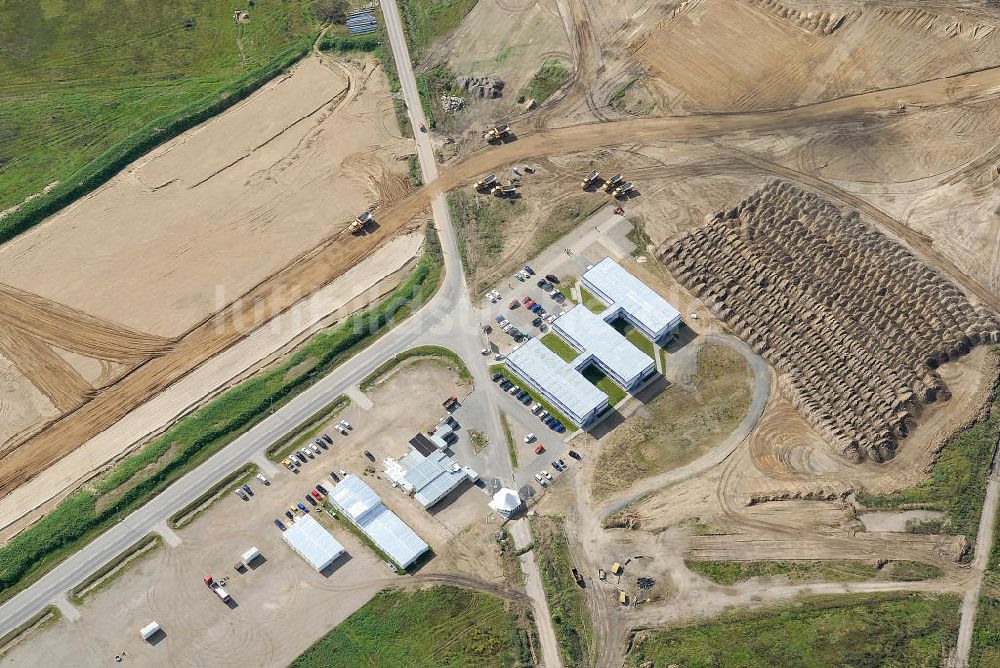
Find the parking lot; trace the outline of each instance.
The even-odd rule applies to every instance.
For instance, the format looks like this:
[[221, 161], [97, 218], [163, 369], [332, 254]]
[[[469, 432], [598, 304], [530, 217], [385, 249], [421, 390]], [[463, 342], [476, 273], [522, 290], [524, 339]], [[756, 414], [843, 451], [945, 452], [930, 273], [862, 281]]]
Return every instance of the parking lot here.
[[[286, 665], [307, 647], [386, 586], [405, 584], [406, 578], [393, 574], [353, 533], [304, 499], [311, 489], [339, 469], [362, 475], [388, 506], [439, 554], [421, 572], [434, 572], [446, 566], [490, 579], [500, 567], [492, 565], [481, 545], [489, 544], [491, 526], [482, 521], [488, 513], [486, 491], [467, 484], [461, 487], [428, 513], [380, 475], [382, 457], [402, 455], [409, 438], [444, 415], [440, 397], [469, 390], [448, 370], [430, 363], [408, 364], [370, 392], [368, 408], [356, 400], [336, 420], [347, 419], [354, 428], [344, 437], [327, 425], [321, 428], [334, 441], [293, 473], [278, 465], [266, 475], [270, 485], [251, 478], [252, 495], [245, 500], [229, 492], [188, 526], [175, 532], [164, 529], [164, 545], [126, 570], [105, 589], [86, 597], [76, 622], [65, 618], [32, 635], [3, 658], [2, 665], [86, 665], [113, 664], [115, 655], [134, 665]], [[299, 502], [347, 549], [324, 573], [317, 573], [283, 542], [273, 519], [289, 523], [284, 513]], [[223, 578], [233, 603], [225, 605], [202, 581], [209, 574], [217, 580]], [[233, 567], [250, 547], [257, 547], [263, 555], [241, 574]], [[138, 630], [155, 619], [164, 629], [150, 644], [139, 639]], [[374, 464], [361, 453], [367, 448], [378, 459]], [[454, 536], [471, 527], [472, 532], [456, 543]], [[467, 544], [473, 556], [454, 555]], [[364, 468], [373, 467], [377, 473], [365, 475]], [[459, 446], [468, 448], [464, 432]]]

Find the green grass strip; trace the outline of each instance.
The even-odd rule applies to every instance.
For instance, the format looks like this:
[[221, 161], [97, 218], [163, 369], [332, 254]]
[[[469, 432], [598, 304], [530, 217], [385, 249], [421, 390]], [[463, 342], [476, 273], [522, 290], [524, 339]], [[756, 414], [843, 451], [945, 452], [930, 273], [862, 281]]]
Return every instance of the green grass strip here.
[[209, 509], [226, 494], [241, 486], [248, 480], [254, 477], [258, 471], [256, 464], [248, 463], [238, 469], [230, 473], [169, 518], [169, 525], [174, 529], [180, 529], [192, 523], [196, 518]]
[[409, 359], [416, 358], [425, 358], [434, 359], [445, 363], [446, 367], [455, 372], [462, 381], [471, 382], [472, 376], [460, 356], [447, 348], [431, 345], [425, 345], [412, 348], [397, 354], [388, 359], [362, 380], [358, 387], [363, 391], [367, 392], [398, 365]]

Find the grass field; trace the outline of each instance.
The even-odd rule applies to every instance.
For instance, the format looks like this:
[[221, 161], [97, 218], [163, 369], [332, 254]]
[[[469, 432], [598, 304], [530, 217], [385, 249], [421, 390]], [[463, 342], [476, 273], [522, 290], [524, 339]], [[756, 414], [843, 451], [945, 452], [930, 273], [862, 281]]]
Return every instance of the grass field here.
[[958, 599], [953, 596], [923, 596], [915, 594], [887, 594], [814, 597], [802, 600], [800, 605], [724, 615], [710, 621], [679, 628], [638, 632], [625, 665], [636, 667], [650, 660], [657, 666], [680, 665], [690, 668], [725, 666], [760, 668], [804, 666], [865, 666], [934, 667], [944, 665], [943, 658], [956, 641], [958, 624]]
[[601, 473], [593, 478], [593, 494], [600, 499], [630, 487], [635, 480], [656, 475], [691, 460], [729, 435], [745, 417], [751, 401], [751, 378], [744, 358], [737, 353], [718, 346], [705, 345], [698, 353], [697, 370], [690, 381], [698, 391], [690, 391], [679, 385], [671, 385], [645, 406], [646, 414], [630, 418], [614, 432], [598, 459], [595, 469]]
[[400, 9], [407, 33], [411, 56], [415, 66], [420, 62], [420, 58], [429, 46], [439, 39], [453, 32], [475, 5], [478, 0], [400, 0]]
[[278, 366], [250, 378], [176, 423], [166, 433], [127, 458], [87, 487], [71, 494], [37, 523], [22, 532], [0, 548], [0, 601], [7, 600], [111, 525], [130, 513], [265, 417], [271, 408], [277, 408], [384, 334], [392, 325], [426, 302], [436, 290], [441, 278], [441, 249], [432, 227], [428, 226], [425, 252], [413, 273], [391, 294], [371, 308], [352, 315], [342, 323], [316, 334]]
[[[492, 285], [492, 271], [501, 260], [506, 240], [506, 226], [511, 219], [524, 213], [526, 206], [520, 201], [490, 197], [484, 198], [465, 190], [457, 190], [449, 195], [448, 202], [457, 233], [460, 253], [466, 275], [469, 280], [471, 292], [477, 296], [484, 294]], [[483, 269], [484, 279], [478, 279], [479, 268]]]
[[530, 519], [535, 553], [561, 657], [565, 666], [586, 666], [591, 664], [593, 635], [590, 614], [583, 594], [573, 578], [571, 570], [574, 565], [570, 557], [565, 524], [561, 517], [536, 515]]
[[783, 576], [790, 582], [796, 584], [833, 581], [840, 582], [872, 580], [905, 581], [916, 581], [939, 577], [943, 572], [935, 566], [913, 561], [891, 561], [880, 568], [871, 562], [852, 560], [808, 561], [772, 561], [730, 562], [685, 560], [685, 565], [691, 570], [719, 584], [730, 585], [755, 577], [766, 576]]
[[581, 284], [579, 287], [581, 298], [581, 303], [589, 310], [597, 314], [601, 314], [606, 310], [607, 306], [595, 296], [591, 293]]
[[61, 184], [0, 223], [0, 239], [9, 238], [108, 179], [131, 159], [238, 100], [306, 52], [319, 27], [311, 12], [312, 0], [272, 0], [255, 4], [248, 24], [236, 24], [231, 4], [151, 0], [73, 3], [37, 0], [0, 3], [0, 210], [5, 210], [57, 181]]
[[609, 406], [615, 406], [627, 396], [626, 391], [620, 387], [617, 383], [605, 374], [594, 364], [590, 364], [584, 369], [582, 374], [590, 383], [594, 385], [601, 391], [609, 397]]
[[539, 104], [544, 102], [570, 78], [570, 72], [558, 61], [553, 59], [544, 63], [521, 93], [526, 99], [533, 99]]
[[571, 362], [581, 355], [554, 333], [543, 336], [539, 339], [545, 346], [557, 354], [563, 361]]
[[933, 466], [929, 479], [923, 483], [885, 496], [858, 495], [858, 501], [867, 508], [884, 509], [923, 509], [938, 510], [947, 513], [949, 521], [944, 525], [946, 531], [966, 536], [971, 544], [975, 543], [985, 492], [987, 474], [1000, 431], [1000, 385], [994, 389], [992, 402], [988, 416], [951, 437], [941, 451]]
[[520, 633], [504, 600], [487, 594], [446, 586], [415, 591], [394, 589], [383, 591], [317, 642], [291, 664], [292, 668], [326, 668], [330, 666], [384, 666], [497, 667], [532, 665], [528, 640]]

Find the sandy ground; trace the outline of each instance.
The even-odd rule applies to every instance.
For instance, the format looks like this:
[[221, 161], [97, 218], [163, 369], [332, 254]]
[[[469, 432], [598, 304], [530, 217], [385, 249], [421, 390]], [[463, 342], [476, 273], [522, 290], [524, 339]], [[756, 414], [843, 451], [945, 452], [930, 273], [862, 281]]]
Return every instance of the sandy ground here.
[[[230, 493], [182, 530], [167, 531], [164, 546], [129, 569], [107, 589], [89, 596], [81, 607], [71, 609], [79, 619], [70, 622], [67, 617], [23, 642], [2, 660], [4, 665], [95, 665], [109, 661], [124, 648], [127, 661], [140, 665], [285, 665], [384, 587], [426, 583], [451, 583], [522, 599], [518, 593], [505, 590], [493, 535], [499, 523], [482, 521], [489, 513], [486, 494], [474, 487], [462, 488], [437, 511], [429, 514], [383, 480], [368, 474], [364, 479], [378, 491], [385, 503], [434, 548], [436, 556], [413, 577], [396, 576], [347, 530], [321, 513], [313, 513], [348, 551], [326, 572], [319, 574], [281, 541], [278, 529], [271, 524], [314, 485], [338, 468], [362, 475], [367, 461], [360, 450], [368, 448], [380, 459], [386, 455], [401, 456], [409, 439], [425, 422], [420, 416], [436, 419], [441, 407], [437, 396], [469, 389], [458, 384], [453, 374], [439, 367], [425, 364], [401, 370], [369, 395], [373, 404], [366, 409], [356, 402], [337, 418], [346, 418], [356, 427], [347, 438], [324, 426], [335, 437], [334, 443], [295, 475], [280, 466], [269, 487], [252, 480], [255, 496], [247, 503]], [[237, 604], [229, 609], [207, 591], [201, 579], [206, 575], [230, 577], [226, 587]], [[256, 546], [264, 556], [248, 572], [239, 575], [232, 566], [250, 546]], [[162, 625], [166, 635], [153, 645], [139, 639], [137, 629], [154, 619]], [[434, 387], [434, 392], [415, 392], [418, 387]]]
[[[0, 296], [10, 307], [11, 349], [35, 351], [23, 359], [50, 359], [51, 364], [17, 367], [62, 410], [75, 409], [31, 439], [6, 443], [0, 488], [7, 492], [80, 444], [93, 438], [161, 391], [372, 254], [375, 247], [410, 227], [408, 219], [397, 225], [375, 226], [369, 235], [349, 237], [342, 231], [353, 214], [377, 202], [385, 206], [409, 189], [399, 159], [407, 146], [396, 130], [385, 78], [369, 63], [343, 65], [314, 56], [227, 113], [187, 133], [131, 166], [105, 187], [0, 250], [3, 261]], [[318, 315], [309, 309], [336, 308], [359, 293], [355, 288], [345, 299], [331, 306], [331, 293], [297, 307], [267, 335], [284, 344]], [[400, 245], [375, 259], [357, 280], [369, 286], [400, 267]], [[67, 255], [67, 270], [57, 277], [50, 270], [53, 256]], [[262, 338], [247, 347], [259, 360], [274, 351], [261, 349]], [[180, 406], [172, 399], [172, 412], [196, 403], [203, 395], [187, 395]], [[227, 375], [212, 371], [212, 388], [224, 383], [242, 368]], [[147, 331], [180, 334], [197, 324], [175, 343]], [[84, 255], [96, 247], [111, 249], [97, 261]], [[145, 362], [117, 382], [111, 381], [137, 362]], [[208, 164], [191, 157], [202, 152], [214, 156]], [[127, 436], [134, 442], [150, 430], [145, 427]], [[182, 172], [183, 163], [195, 164], [197, 173]], [[68, 356], [48, 351], [46, 344], [68, 352]], [[124, 225], [136, 235], [120, 237]], [[102, 393], [90, 390], [111, 383]], [[89, 461], [107, 460], [105, 452]], [[270, 283], [260, 281], [277, 270]], [[92, 398], [76, 409], [84, 395]], [[20, 283], [34, 292], [18, 291]]]
[[40, 508], [74, 488], [96, 471], [125, 454], [138, 442], [165, 429], [180, 416], [199, 406], [205, 398], [229, 386], [231, 382], [307, 332], [311, 331], [328, 316], [360, 297], [367, 303], [388, 291], [402, 278], [382, 280], [383, 275], [402, 269], [418, 252], [424, 236], [418, 232], [398, 237], [385, 244], [370, 258], [212, 359], [46, 469], [42, 473], [0, 500], [0, 531], [8, 533], [36, 517], [35, 509]]
[[170, 142], [133, 164], [98, 192], [0, 248], [0, 280], [86, 312], [146, 332], [175, 337], [243, 293], [288, 261], [309, 249], [379, 197], [367, 166], [387, 168], [406, 144], [387, 133], [377, 119], [388, 98], [378, 76], [365, 81], [367, 95], [350, 98], [347, 73], [309, 57], [293, 70], [233, 109]]
[[40, 421], [53, 417], [59, 413], [49, 399], [32, 385], [6, 357], [0, 356], [0, 443], [37, 428]]

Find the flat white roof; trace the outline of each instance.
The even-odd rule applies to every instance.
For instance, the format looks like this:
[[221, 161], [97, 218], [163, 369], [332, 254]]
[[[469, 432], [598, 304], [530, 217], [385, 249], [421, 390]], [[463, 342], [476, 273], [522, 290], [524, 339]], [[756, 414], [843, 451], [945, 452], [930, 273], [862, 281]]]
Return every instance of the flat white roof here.
[[284, 541], [318, 571], [322, 571], [345, 552], [343, 546], [309, 514], [297, 518], [281, 535]]
[[[397, 564], [405, 570], [430, 548], [413, 530], [383, 505], [377, 494], [366, 483], [352, 473], [336, 485], [329, 496], [332, 501], [385, 553]], [[361, 511], [357, 519], [351, 514], [350, 508]], [[374, 497], [375, 505], [371, 504]]]
[[570, 363], [565, 361], [557, 354], [544, 345], [540, 339], [531, 339], [507, 355], [506, 360], [507, 365], [530, 378], [576, 416], [587, 416], [595, 409], [607, 402], [607, 396], [592, 384]]
[[553, 321], [553, 328], [556, 333], [577, 343], [585, 351], [573, 362], [574, 366], [579, 366], [583, 359], [592, 355], [616, 375], [627, 383], [632, 382], [653, 364], [653, 359], [636, 347], [602, 318], [582, 305], [578, 305]]
[[467, 478], [466, 472], [453, 461], [449, 456], [442, 452], [435, 452], [425, 456], [413, 449], [409, 454], [400, 460], [401, 465], [407, 469], [403, 479], [414, 491], [414, 499], [424, 508], [431, 507], [453, 490]]
[[661, 296], [623, 268], [610, 257], [606, 257], [583, 274], [582, 279], [586, 286], [594, 291], [601, 300], [606, 302], [610, 310], [622, 309], [636, 321], [650, 331], [657, 334], [674, 325], [680, 318], [680, 312]]

